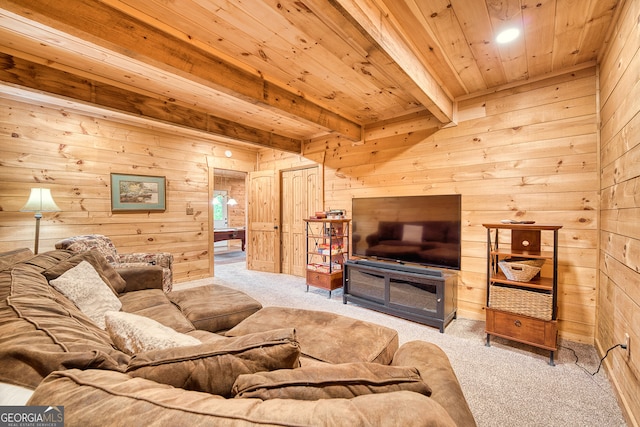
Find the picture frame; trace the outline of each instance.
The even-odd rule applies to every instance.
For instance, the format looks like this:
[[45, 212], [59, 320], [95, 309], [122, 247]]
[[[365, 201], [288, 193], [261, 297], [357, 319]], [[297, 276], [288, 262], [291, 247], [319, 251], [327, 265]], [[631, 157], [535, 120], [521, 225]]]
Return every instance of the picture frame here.
[[146, 212], [153, 211], [162, 212], [166, 210], [166, 179], [162, 176], [149, 176], [111, 173], [111, 208], [112, 212]]

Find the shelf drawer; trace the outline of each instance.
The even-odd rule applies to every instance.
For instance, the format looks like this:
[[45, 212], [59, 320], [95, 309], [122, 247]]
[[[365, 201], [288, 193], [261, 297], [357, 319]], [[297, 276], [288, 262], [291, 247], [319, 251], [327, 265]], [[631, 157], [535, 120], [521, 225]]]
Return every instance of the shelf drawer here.
[[557, 322], [554, 320], [547, 321], [535, 318], [497, 310], [486, 308], [486, 333], [510, 339], [549, 350], [557, 350]]
[[306, 277], [306, 281], [308, 285], [328, 290], [333, 290], [342, 287], [342, 271], [334, 272], [330, 274], [329, 273], [325, 273], [313, 271], [307, 271]]

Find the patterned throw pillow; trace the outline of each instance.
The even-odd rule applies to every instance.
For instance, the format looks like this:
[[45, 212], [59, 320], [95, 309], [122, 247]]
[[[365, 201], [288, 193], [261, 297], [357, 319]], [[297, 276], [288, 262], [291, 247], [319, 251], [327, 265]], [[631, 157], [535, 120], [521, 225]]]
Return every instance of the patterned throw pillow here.
[[49, 281], [51, 285], [70, 300], [85, 314], [102, 329], [105, 329], [105, 321], [104, 316], [107, 311], [117, 311], [121, 309], [122, 304], [109, 286], [100, 276], [93, 266], [88, 261], [82, 261], [76, 266], [68, 270], [56, 279]]
[[114, 268], [98, 250], [94, 249], [76, 254], [65, 260], [59, 262], [41, 273], [50, 281], [57, 278], [65, 272], [74, 267], [83, 261], [89, 262], [96, 270], [101, 277], [113, 290], [117, 297], [126, 290], [126, 282]]
[[131, 355], [148, 351], [177, 347], [200, 345], [201, 341], [191, 336], [180, 333], [169, 327], [163, 325], [155, 320], [142, 316], [130, 313], [115, 311], [106, 313], [105, 319], [106, 323], [106, 328], [113, 342], [119, 350]]

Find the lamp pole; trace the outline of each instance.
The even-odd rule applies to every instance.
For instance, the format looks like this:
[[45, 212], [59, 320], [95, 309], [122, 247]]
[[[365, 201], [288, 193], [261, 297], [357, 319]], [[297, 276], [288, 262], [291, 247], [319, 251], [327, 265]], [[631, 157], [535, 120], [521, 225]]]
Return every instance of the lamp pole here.
[[35, 238], [34, 249], [34, 254], [38, 254], [39, 243], [39, 239], [40, 221], [42, 217], [42, 213], [40, 212], [36, 212], [34, 216], [36, 220]]
[[26, 212], [35, 212], [36, 226], [35, 234], [34, 253], [38, 255], [40, 221], [42, 217], [42, 212], [53, 212], [60, 211], [60, 209], [56, 204], [51, 195], [50, 189], [40, 188], [32, 188], [29, 198], [26, 204], [22, 207], [21, 211]]

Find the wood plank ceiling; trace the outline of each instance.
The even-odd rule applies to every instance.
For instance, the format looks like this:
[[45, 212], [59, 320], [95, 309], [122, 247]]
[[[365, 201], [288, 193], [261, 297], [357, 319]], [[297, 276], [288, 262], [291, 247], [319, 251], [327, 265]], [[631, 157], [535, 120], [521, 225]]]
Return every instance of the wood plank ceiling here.
[[[177, 0], [3, 0], [0, 7], [0, 88], [5, 96], [62, 100], [67, 107], [71, 101], [170, 123], [237, 141], [299, 153], [303, 141], [333, 133], [354, 141], [360, 141], [364, 125], [410, 115], [430, 115], [443, 124], [455, 123], [455, 102], [460, 98], [513, 83], [592, 65], [610, 36], [619, 0]], [[519, 28], [521, 36], [509, 45], [500, 45], [494, 41], [498, 32], [507, 27]]]

